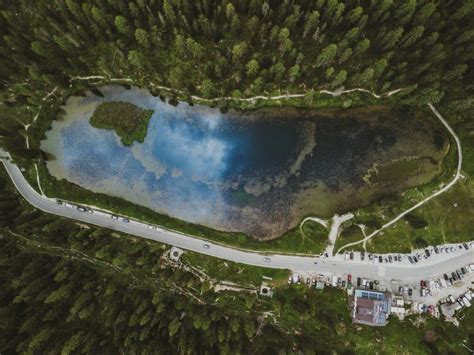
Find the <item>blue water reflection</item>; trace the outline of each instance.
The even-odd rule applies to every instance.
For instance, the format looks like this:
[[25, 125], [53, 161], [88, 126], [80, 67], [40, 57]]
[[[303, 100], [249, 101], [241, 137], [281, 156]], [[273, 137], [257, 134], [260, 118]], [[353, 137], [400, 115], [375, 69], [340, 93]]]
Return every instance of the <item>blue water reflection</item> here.
[[[359, 200], [358, 188], [367, 189], [362, 177], [377, 159], [378, 154], [383, 162], [393, 156], [425, 154], [422, 142], [428, 140], [425, 126], [418, 124], [421, 137], [416, 137], [417, 146], [407, 148], [401, 142], [393, 155], [389, 150], [403, 137], [408, 142], [417, 134], [416, 129], [402, 127], [413, 123], [412, 118], [398, 121], [396, 128], [384, 124], [380, 127], [364, 119], [321, 117], [317, 119], [307, 111], [263, 110], [253, 112], [221, 114], [218, 109], [181, 103], [176, 107], [162, 102], [146, 91], [135, 88], [128, 90], [118, 85], [100, 88], [105, 97], [89, 96], [70, 98], [64, 108], [66, 113], [63, 120], [56, 121], [40, 147], [56, 158], [48, 162], [48, 168], [54, 176], [66, 179], [90, 190], [118, 196], [177, 218], [219, 229], [241, 231], [260, 237], [274, 237], [280, 235], [308, 213], [318, 212], [324, 215], [369, 201], [366, 195]], [[154, 111], [148, 127], [148, 133], [143, 143], [135, 143], [130, 147], [124, 147], [114, 131], [94, 128], [88, 122], [98, 104], [106, 101], [125, 101]]]

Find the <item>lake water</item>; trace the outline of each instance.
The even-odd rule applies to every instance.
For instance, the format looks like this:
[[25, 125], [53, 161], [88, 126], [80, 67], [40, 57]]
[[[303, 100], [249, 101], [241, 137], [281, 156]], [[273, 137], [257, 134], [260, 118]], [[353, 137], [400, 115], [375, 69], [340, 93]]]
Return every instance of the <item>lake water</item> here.
[[[299, 220], [310, 213], [324, 217], [364, 205], [386, 193], [400, 190], [430, 180], [439, 170], [439, 162], [442, 158], [438, 128], [432, 128], [428, 120], [418, 117], [411, 112], [399, 111], [395, 112], [382, 107], [363, 110], [353, 109], [341, 112], [278, 108], [221, 114], [218, 109], [181, 103], [175, 107], [161, 101], [144, 90], [134, 88], [128, 90], [117, 85], [100, 88], [104, 96], [71, 97], [64, 108], [64, 119], [55, 121], [40, 148], [56, 157], [47, 163], [52, 176], [66, 179], [90, 190], [115, 195], [173, 217], [223, 230], [241, 231], [260, 238], [273, 238], [296, 226]], [[130, 147], [123, 146], [114, 131], [94, 128], [88, 122], [98, 104], [106, 101], [124, 101], [156, 111], [150, 121], [146, 138], [142, 144], [136, 142]], [[372, 186], [362, 179], [374, 163], [382, 164], [397, 158], [429, 157], [430, 163], [418, 171], [410, 172], [405, 179]]]

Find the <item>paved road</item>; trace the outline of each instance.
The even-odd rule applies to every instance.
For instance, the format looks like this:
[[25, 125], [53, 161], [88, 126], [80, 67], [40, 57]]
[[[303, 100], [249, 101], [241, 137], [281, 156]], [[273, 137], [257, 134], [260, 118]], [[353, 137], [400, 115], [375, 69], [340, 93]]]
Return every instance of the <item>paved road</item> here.
[[[410, 264], [392, 264], [374, 265], [367, 263], [343, 260], [342, 256], [331, 258], [324, 261], [316, 257], [310, 257], [283, 255], [265, 255], [254, 252], [240, 250], [206, 241], [188, 235], [166, 230], [157, 230], [149, 229], [147, 224], [132, 220], [128, 223], [118, 220], [112, 219], [109, 213], [98, 211], [93, 213], [80, 211], [74, 208], [56, 204], [55, 200], [39, 195], [28, 183], [17, 166], [5, 159], [1, 159], [7, 171], [16, 187], [23, 197], [33, 206], [45, 212], [114, 230], [172, 245], [180, 248], [197, 252], [211, 256], [251, 265], [300, 271], [341, 274], [350, 273], [357, 275], [362, 275], [368, 278], [376, 278], [395, 279], [408, 281], [426, 278], [444, 273], [460, 267], [474, 261], [474, 250], [444, 257], [444, 259], [427, 261], [414, 266]], [[204, 248], [205, 243], [210, 248]]]

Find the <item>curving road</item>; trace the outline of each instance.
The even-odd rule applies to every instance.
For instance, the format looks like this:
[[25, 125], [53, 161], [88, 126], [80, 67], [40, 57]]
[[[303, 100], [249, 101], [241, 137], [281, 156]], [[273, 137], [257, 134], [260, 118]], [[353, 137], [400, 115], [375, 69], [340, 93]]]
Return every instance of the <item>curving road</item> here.
[[393, 279], [402, 280], [407, 282], [438, 275], [452, 270], [473, 262], [474, 258], [474, 250], [465, 251], [436, 258], [414, 265], [408, 263], [375, 265], [367, 262], [355, 261], [345, 261], [342, 256], [331, 257], [325, 260], [315, 257], [308, 257], [278, 254], [266, 255], [255, 252], [241, 250], [214, 243], [176, 232], [162, 229], [150, 229], [148, 224], [133, 220], [126, 224], [123, 220], [112, 219], [109, 213], [97, 210], [92, 213], [88, 212], [82, 212], [75, 208], [57, 204], [55, 200], [41, 195], [30, 186], [17, 166], [5, 158], [0, 158], [13, 182], [20, 193], [31, 205], [45, 212], [148, 239], [175, 246], [184, 249], [223, 259], [250, 265], [273, 268], [288, 269], [298, 271], [339, 274], [350, 273], [369, 278], [376, 278], [389, 280]]

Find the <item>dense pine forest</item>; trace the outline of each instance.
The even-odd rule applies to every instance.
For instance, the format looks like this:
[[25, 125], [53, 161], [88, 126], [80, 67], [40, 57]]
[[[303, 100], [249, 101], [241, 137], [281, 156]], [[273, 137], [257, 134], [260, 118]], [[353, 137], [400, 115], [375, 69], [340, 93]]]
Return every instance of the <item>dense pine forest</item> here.
[[[207, 98], [304, 93], [308, 107], [318, 99], [317, 91], [362, 88], [381, 93], [403, 88], [393, 99], [399, 104], [421, 106], [429, 102], [437, 103], [459, 127], [472, 128], [474, 77], [474, 0], [383, 0], [296, 0], [131, 0], [0, 0], [0, 147], [10, 152], [18, 163], [47, 160], [38, 145], [53, 119], [59, 118], [65, 98], [110, 82], [142, 87], [166, 98], [192, 101], [191, 94]], [[460, 353], [462, 342], [474, 349], [473, 316], [472, 306], [458, 327], [431, 319], [400, 323], [394, 319], [384, 330], [352, 326], [343, 293], [332, 289], [319, 293], [314, 289], [280, 287], [272, 299], [263, 299], [251, 294], [214, 291], [209, 283], [166, 261], [167, 247], [41, 213], [25, 203], [15, 191], [2, 167], [0, 179], [0, 354], [25, 353], [161, 353], [327, 353], [366, 353], [381, 352]], [[472, 136], [465, 146], [467, 159], [474, 161]], [[230, 101], [221, 99], [218, 104], [225, 108]]]
[[[138, 0], [134, 1], [116, 0], [14, 1], [0, 0], [0, 99], [3, 105], [13, 106], [14, 112], [1, 112], [2, 145], [12, 152], [19, 152], [16, 158], [38, 156], [38, 142], [51, 120], [58, 115], [59, 105], [69, 96], [105, 83], [133, 84], [150, 89], [154, 94], [191, 100], [191, 94], [207, 98], [230, 97], [245, 97], [266, 94], [305, 93], [308, 105], [314, 100], [317, 91], [323, 89], [335, 90], [359, 87], [381, 93], [403, 88], [396, 98], [401, 104], [422, 105], [429, 101], [436, 103], [444, 98], [464, 100], [462, 104], [470, 108], [472, 100], [466, 100], [473, 90], [474, 28], [474, 3], [470, 1], [393, 0], [349, 1], [328, 0], [306, 1], [240, 1]], [[21, 116], [23, 124], [31, 123], [38, 113], [39, 118], [26, 130], [15, 117]], [[31, 150], [26, 150], [23, 136], [29, 133]], [[226, 100], [221, 100], [219, 106], [227, 106]]]
[[379, 351], [394, 353], [400, 349], [420, 353], [460, 351], [460, 343], [467, 339], [467, 346], [474, 347], [474, 334], [471, 325], [474, 320], [472, 308], [464, 317], [459, 328], [439, 320], [414, 318], [401, 323], [394, 319], [383, 329], [352, 326], [343, 291], [334, 289], [319, 291], [305, 287], [278, 287], [272, 299], [242, 292], [215, 292], [211, 284], [179, 266], [167, 262], [166, 254], [170, 247], [45, 214], [34, 209], [20, 199], [2, 167], [0, 174], [0, 350], [1, 354], [72, 353], [116, 354], [120, 353], [166, 354], [173, 353], [189, 354], [210, 353], [292, 353], [299, 351], [310, 353], [363, 353]]

